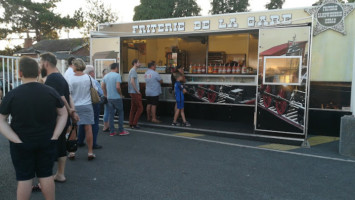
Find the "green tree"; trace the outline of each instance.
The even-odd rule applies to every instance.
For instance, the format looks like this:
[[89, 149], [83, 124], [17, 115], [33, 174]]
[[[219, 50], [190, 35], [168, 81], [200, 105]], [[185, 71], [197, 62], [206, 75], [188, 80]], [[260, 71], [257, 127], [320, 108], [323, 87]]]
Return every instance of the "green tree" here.
[[210, 11], [211, 14], [218, 14], [229, 13], [242, 12], [246, 12], [248, 11], [247, 6], [248, 8], [249, 4], [248, 0], [212, 0], [211, 4], [212, 8]]
[[91, 32], [89, 31], [97, 30], [99, 24], [116, 22], [118, 19], [118, 17], [116, 13], [114, 13], [112, 9], [106, 5], [104, 3], [102, 0], [86, 0], [86, 8], [84, 9], [81, 8], [75, 12], [74, 16], [79, 20], [81, 24], [84, 28], [84, 34], [87, 35]]
[[[323, 2], [323, 0], [317, 0], [316, 2], [311, 5], [313, 6], [317, 6], [322, 4]], [[344, 0], [337, 0], [341, 3], [345, 3]], [[348, 0], [348, 2], [354, 2], [354, 0]]]
[[172, 17], [181, 17], [196, 16], [200, 15], [201, 8], [200, 8], [196, 2], [196, 0], [175, 0], [175, 7], [173, 12]]
[[354, 3], [355, 1], [355, 0], [348, 0], [348, 3]]
[[[56, 3], [60, 2], [60, 0], [45, 0], [42, 2], [35, 2], [31, 0], [0, 0], [0, 5], [5, 11], [3, 15], [4, 16], [0, 16], [0, 23], [5, 24], [7, 29], [4, 33], [35, 33], [35, 40], [39, 41], [43, 39], [57, 39], [58, 35], [57, 31], [63, 28], [69, 28], [80, 27], [76, 19], [72, 18], [68, 15], [63, 17], [53, 12], [54, 8], [56, 8]], [[3, 34], [0, 36], [4, 36], [7, 34]]]
[[157, 19], [166, 18], [171, 18], [174, 11], [175, 5], [175, 0], [163, 0], [165, 1], [157, 0], [141, 0], [139, 5], [134, 8], [135, 13], [133, 19], [134, 21], [141, 20]]
[[282, 9], [282, 7], [285, 2], [285, 0], [271, 0], [270, 3], [266, 4], [265, 6], [268, 10], [275, 9]]
[[6, 46], [4, 50], [0, 50], [0, 55], [13, 56], [14, 53], [22, 49], [23, 48], [19, 45], [15, 46], [13, 48], [7, 47]]

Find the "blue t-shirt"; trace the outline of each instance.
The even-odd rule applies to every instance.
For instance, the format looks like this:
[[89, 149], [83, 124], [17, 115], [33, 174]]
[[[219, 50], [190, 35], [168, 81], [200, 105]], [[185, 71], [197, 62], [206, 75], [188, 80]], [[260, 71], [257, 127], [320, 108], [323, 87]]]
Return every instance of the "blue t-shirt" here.
[[132, 67], [133, 68], [129, 71], [128, 82], [128, 93], [132, 94], [133, 92], [133, 94], [137, 93], [134, 89], [131, 83], [131, 80], [133, 77], [137, 90], [140, 91], [140, 88], [138, 80], [138, 76], [136, 70]]
[[184, 96], [183, 92], [184, 86], [178, 81], [176, 81], [174, 87], [175, 95], [177, 103], [178, 102], [183, 102], [184, 100]]
[[103, 77], [103, 82], [106, 84], [107, 96], [108, 99], [121, 99], [121, 97], [116, 88], [116, 83], [121, 83], [121, 77], [119, 73], [113, 72], [109, 72], [111, 73], [106, 74], [104, 78]]
[[159, 74], [153, 70], [149, 68], [145, 74], [146, 89], [145, 94], [146, 92], [146, 96], [158, 96], [162, 93], [161, 90], [161, 85], [160, 81], [162, 80]]

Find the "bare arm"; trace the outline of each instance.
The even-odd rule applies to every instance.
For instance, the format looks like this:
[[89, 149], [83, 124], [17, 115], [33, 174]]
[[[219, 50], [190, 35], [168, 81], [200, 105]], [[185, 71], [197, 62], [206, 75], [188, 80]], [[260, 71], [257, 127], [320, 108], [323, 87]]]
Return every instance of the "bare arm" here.
[[4, 115], [0, 114], [0, 133], [1, 133], [10, 141], [14, 143], [22, 143], [22, 142], [18, 136], [9, 125], [7, 122], [8, 115]]
[[61, 107], [63, 108], [57, 108], [57, 119], [56, 124], [53, 135], [51, 139], [53, 140], [57, 140], [60, 135], [64, 129], [66, 125], [67, 121], [68, 113], [65, 107]]
[[105, 97], [107, 97], [107, 94], [106, 85], [103, 81], [101, 86]]
[[134, 78], [130, 78], [132, 79], [130, 81], [133, 87], [137, 94], [141, 94], [140, 93], [137, 88], [135, 83]]
[[121, 98], [123, 98], [122, 91], [121, 92], [120, 82], [116, 82], [116, 88], [118, 93], [120, 94]]

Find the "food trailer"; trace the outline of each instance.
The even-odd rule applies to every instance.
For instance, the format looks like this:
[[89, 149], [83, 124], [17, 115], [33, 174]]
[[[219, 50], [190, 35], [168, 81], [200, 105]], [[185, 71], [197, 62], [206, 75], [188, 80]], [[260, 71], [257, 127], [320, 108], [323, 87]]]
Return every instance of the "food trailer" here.
[[208, 116], [233, 122], [245, 119], [254, 125], [252, 135], [287, 138], [306, 141], [309, 131], [322, 132], [339, 129], [340, 116], [351, 113], [351, 90], [355, 60], [355, 19], [354, 4], [342, 4], [334, 0], [325, 0], [323, 4], [315, 7], [264, 11], [154, 20], [112, 24], [100, 24], [97, 31], [91, 33], [90, 44], [90, 58], [96, 69], [98, 79], [102, 78], [102, 70], [114, 62], [120, 63], [120, 71], [124, 83], [126, 83], [132, 60], [137, 57], [143, 65], [138, 70], [139, 82], [144, 85], [144, 73], [147, 69], [147, 64], [153, 60], [157, 63], [157, 69], [164, 82], [160, 99], [165, 106], [173, 104], [175, 98], [171, 92], [171, 74], [176, 66], [180, 65], [184, 68], [188, 93], [186, 97], [186, 105], [193, 105], [191, 109], [197, 109], [192, 115], [204, 119]]

